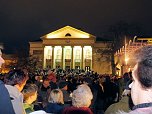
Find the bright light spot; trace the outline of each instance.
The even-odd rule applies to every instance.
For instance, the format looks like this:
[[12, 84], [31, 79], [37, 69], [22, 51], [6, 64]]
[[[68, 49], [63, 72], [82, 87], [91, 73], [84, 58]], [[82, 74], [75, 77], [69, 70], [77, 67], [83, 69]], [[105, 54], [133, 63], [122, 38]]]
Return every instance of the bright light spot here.
[[44, 51], [44, 60], [47, 59], [51, 59], [52, 53], [52, 47], [50, 46], [45, 46]]
[[131, 68], [128, 68], [128, 72], [132, 71], [131, 70]]
[[63, 48], [67, 49], [71, 49], [71, 46], [66, 46]]
[[62, 47], [60, 46], [55, 46], [55, 49], [62, 49]]
[[59, 36], [55, 34], [52, 35], [51, 33], [51, 35], [49, 34], [45, 37], [50, 38], [58, 38]]
[[129, 58], [127, 56], [125, 59], [126, 66], [128, 63]]
[[[49, 34], [45, 37], [48, 38], [67, 38], [65, 36], [65, 32], [64, 34]], [[70, 37], [75, 38], [89, 38], [89, 34], [84, 34], [76, 33], [78, 34], [74, 33], [76, 34], [72, 33], [74, 34]]]
[[84, 58], [86, 59], [90, 59], [91, 61], [92, 57], [92, 47], [90, 46], [84, 46]]

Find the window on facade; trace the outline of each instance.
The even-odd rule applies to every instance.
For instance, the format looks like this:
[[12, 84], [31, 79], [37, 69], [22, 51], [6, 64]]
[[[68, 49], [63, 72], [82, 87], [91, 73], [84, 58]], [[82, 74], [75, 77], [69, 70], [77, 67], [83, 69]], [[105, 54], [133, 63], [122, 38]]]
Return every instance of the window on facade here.
[[70, 49], [66, 49], [65, 55], [65, 59], [71, 59], [71, 53]]
[[47, 59], [51, 59], [51, 50], [49, 49], [47, 53], [48, 53], [47, 58]]
[[41, 50], [33, 50], [33, 54], [37, 55], [38, 54], [39, 55], [40, 53], [41, 55], [43, 51]]
[[72, 34], [68, 33], [64, 36], [66, 37], [70, 37], [71, 35]]
[[78, 59], [76, 60], [81, 59], [80, 56], [80, 50], [78, 48], [76, 51], [75, 59]]
[[61, 50], [62, 49], [59, 49], [57, 50], [56, 59], [61, 59], [61, 53], [62, 55]]
[[91, 59], [91, 52], [88, 48], [86, 51], [86, 59]]

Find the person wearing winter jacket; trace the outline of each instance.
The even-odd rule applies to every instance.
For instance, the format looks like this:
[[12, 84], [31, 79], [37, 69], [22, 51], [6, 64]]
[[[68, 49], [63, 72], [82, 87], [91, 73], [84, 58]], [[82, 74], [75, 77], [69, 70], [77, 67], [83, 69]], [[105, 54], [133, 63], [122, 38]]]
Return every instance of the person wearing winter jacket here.
[[118, 113], [121, 114], [152, 114], [152, 46], [149, 45], [141, 48], [135, 51], [134, 55], [135, 59], [133, 60], [136, 60], [136, 64], [132, 73], [133, 79], [132, 83], [128, 86], [131, 88], [131, 95], [134, 106], [131, 112], [127, 113], [123, 112]]

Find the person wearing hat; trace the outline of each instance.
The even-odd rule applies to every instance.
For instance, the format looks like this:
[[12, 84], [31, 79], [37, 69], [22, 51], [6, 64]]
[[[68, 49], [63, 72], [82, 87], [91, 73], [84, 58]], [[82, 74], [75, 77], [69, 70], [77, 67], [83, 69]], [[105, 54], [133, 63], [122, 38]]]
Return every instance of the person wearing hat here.
[[67, 87], [68, 83], [66, 81], [63, 81], [59, 82], [59, 86], [58, 84], [59, 90], [60, 88], [63, 93], [63, 97], [65, 105], [66, 104], [71, 104], [71, 100], [70, 93], [66, 90], [68, 90], [68, 85]]

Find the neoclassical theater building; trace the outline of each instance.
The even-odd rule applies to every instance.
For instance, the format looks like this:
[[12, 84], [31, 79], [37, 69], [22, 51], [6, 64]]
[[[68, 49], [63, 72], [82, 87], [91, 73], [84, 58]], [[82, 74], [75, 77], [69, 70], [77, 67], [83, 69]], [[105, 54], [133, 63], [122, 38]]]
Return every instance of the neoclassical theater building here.
[[43, 68], [59, 68], [59, 67], [63, 69], [77, 69], [92, 70], [99, 73], [106, 74], [104, 73], [111, 74], [111, 66], [110, 55], [101, 53], [105, 50], [108, 49], [111, 44], [111, 42], [107, 40], [97, 39], [97, 37], [88, 33], [85, 32], [77, 29], [70, 26], [66, 26], [64, 27], [40, 37], [40, 40], [36, 41], [29, 42], [30, 46], [30, 52], [29, 52], [31, 56], [37, 56], [41, 60]]

